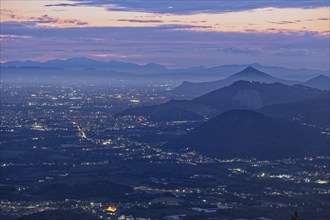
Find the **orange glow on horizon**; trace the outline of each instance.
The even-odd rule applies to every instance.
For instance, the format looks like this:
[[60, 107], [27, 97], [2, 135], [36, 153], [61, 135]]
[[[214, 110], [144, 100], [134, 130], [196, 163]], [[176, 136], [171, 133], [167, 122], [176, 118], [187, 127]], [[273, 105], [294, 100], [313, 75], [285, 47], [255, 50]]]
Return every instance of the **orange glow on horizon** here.
[[262, 8], [251, 10], [233, 12], [213, 13], [179, 14], [166, 14], [146, 12], [142, 12], [124, 11], [126, 9], [111, 11], [111, 4], [106, 7], [88, 6], [57, 6], [47, 7], [46, 4], [67, 3], [73, 3], [69, 1], [57, 2], [48, 0], [44, 1], [2, 1], [1, 22], [31, 22], [40, 27], [60, 28], [81, 27], [157, 27], [167, 25], [178, 25], [177, 30], [209, 31], [218, 32], [240, 32], [244, 33], [255, 32], [269, 33], [286, 32], [306, 32], [304, 31], [316, 32], [320, 34], [329, 34], [329, 7], [313, 8], [306, 9], [300, 8]]

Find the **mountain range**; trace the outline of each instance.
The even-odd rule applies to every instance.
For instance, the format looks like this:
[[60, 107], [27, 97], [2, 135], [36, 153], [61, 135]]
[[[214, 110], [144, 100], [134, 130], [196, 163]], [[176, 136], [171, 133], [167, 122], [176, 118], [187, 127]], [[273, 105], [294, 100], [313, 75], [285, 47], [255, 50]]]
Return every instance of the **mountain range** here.
[[329, 78], [323, 75], [318, 76], [305, 82], [293, 81], [280, 79], [272, 76], [266, 73], [260, 71], [251, 66], [249, 66], [243, 70], [224, 79], [215, 81], [207, 82], [184, 82], [176, 88], [172, 90], [172, 93], [176, 95], [181, 95], [187, 97], [196, 97], [231, 84], [239, 80], [243, 80], [261, 82], [270, 83], [279, 82], [288, 85], [298, 84], [302, 84], [314, 88], [325, 89], [329, 89]]
[[127, 109], [118, 115], [128, 115], [145, 116], [151, 120], [158, 121], [196, 120], [200, 120], [204, 118], [208, 118], [213, 117], [222, 112], [232, 109], [248, 109], [255, 110], [264, 107], [264, 106], [298, 101], [319, 96], [325, 93], [324, 91], [300, 85], [296, 85], [290, 86], [279, 83], [265, 83], [245, 81], [237, 81], [230, 85], [190, 100], [172, 100], [160, 105], [136, 107]]
[[[176, 150], [187, 149], [195, 150], [204, 155], [221, 158], [231, 158], [235, 157], [244, 158], [273, 159], [319, 155], [330, 155], [330, 149], [329, 136], [322, 132], [329, 128], [330, 112], [329, 102], [330, 92], [301, 85], [287, 85], [277, 82], [270, 83], [240, 80], [191, 100], [172, 100], [160, 105], [131, 108], [119, 113], [119, 115], [135, 115], [144, 116], [155, 121], [168, 121], [203, 120], [210, 118], [207, 122], [195, 128], [186, 134], [168, 142], [163, 147]], [[249, 68], [230, 77], [236, 79], [253, 77], [273, 80], [273, 77]], [[314, 83], [318, 79], [309, 81]]]
[[86, 58], [84, 57], [80, 57], [78, 58], [73, 58], [65, 60], [58, 60], [60, 59], [45, 61], [47, 62], [29, 61], [9, 61], [0, 65], [3, 67], [33, 67], [54, 68], [63, 69], [82, 70], [86, 69], [103, 70], [107, 70], [120, 72], [131, 73], [154, 73], [165, 72], [168, 70], [165, 66], [153, 63], [149, 63], [145, 65], [139, 65], [134, 63], [128, 62], [122, 62], [113, 60], [105, 62]]
[[[179, 80], [190, 77], [195, 80], [218, 78], [214, 81], [204, 82], [184, 82], [169, 93], [179, 97], [194, 97], [190, 100], [171, 100], [160, 105], [136, 107], [127, 109], [117, 115], [130, 115], [143, 116], [153, 121], [184, 121], [189, 120], [208, 121], [177, 139], [167, 143], [165, 147], [173, 149], [190, 148], [203, 154], [222, 158], [243, 157], [255, 157], [261, 159], [272, 159], [292, 157], [302, 157], [308, 155], [329, 155], [329, 140], [326, 135], [320, 133], [319, 127], [324, 130], [329, 128], [329, 92], [323, 90], [329, 90], [329, 79], [324, 72], [304, 69], [300, 70], [293, 70], [277, 67], [265, 67], [258, 64], [249, 65], [229, 65], [209, 68], [201, 67], [182, 69], [169, 69], [162, 65], [151, 63], [142, 65], [126, 62], [111, 61], [105, 62], [82, 58], [75, 58], [66, 60], [52, 60], [45, 62], [36, 62], [32, 61], [18, 62], [13, 61], [1, 64], [2, 79], [26, 82], [26, 79], [36, 78], [37, 79], [44, 78], [50, 81], [63, 80], [71, 80], [75, 82], [86, 81], [90, 79], [106, 82], [110, 79], [114, 81], [131, 80], [136, 86], [137, 80], [144, 81], [154, 77], [163, 79]], [[316, 76], [306, 81], [301, 81], [284, 79], [278, 76], [298, 76], [299, 72], [305, 76]], [[129, 81], [125, 81], [126, 86]]]
[[166, 147], [173, 149], [183, 149], [187, 148], [198, 151], [204, 155], [221, 158], [229, 158], [238, 157], [242, 158], [275, 159], [294, 157], [301, 157], [315, 155], [329, 155], [329, 140], [316, 129], [314, 128], [293, 123], [278, 120], [250, 110], [231, 110], [221, 114], [202, 125], [194, 129], [190, 132], [167, 144]]
[[21, 71], [25, 69], [38, 68], [54, 68], [62, 70], [92, 70], [105, 71], [103, 70], [118, 72], [138, 74], [147, 74], [167, 76], [173, 77], [177, 76], [188, 79], [190, 81], [205, 81], [225, 78], [249, 66], [251, 66], [261, 71], [266, 72], [277, 78], [289, 79], [292, 81], [304, 81], [318, 75], [329, 75], [329, 71], [325, 71], [313, 69], [291, 69], [282, 67], [266, 66], [255, 63], [251, 64], [242, 64], [224, 65], [212, 67], [206, 67], [202, 66], [189, 68], [170, 69], [163, 65], [155, 63], [150, 63], [143, 65], [136, 64], [131, 62], [125, 62], [112, 60], [110, 61], [99, 61], [83, 57], [79, 57], [77, 58], [72, 58], [65, 60], [61, 60], [57, 59], [44, 62], [32, 61], [9, 61], [0, 64], [2, 70], [12, 69], [13, 68], [17, 71]]

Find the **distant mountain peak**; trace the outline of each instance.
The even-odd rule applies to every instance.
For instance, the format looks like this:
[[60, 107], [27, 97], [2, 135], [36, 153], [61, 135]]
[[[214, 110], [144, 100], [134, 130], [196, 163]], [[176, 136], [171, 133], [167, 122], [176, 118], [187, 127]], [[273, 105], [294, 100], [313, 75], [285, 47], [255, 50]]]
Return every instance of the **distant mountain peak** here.
[[321, 74], [317, 76], [312, 79], [325, 79], [323, 80], [329, 79], [329, 77], [322, 74]]
[[258, 63], [253, 63], [249, 66], [256, 67], [262, 67], [262, 65]]
[[249, 67], [246, 67], [243, 71], [247, 72], [248, 71], [249, 72], [254, 71], [261, 72], [252, 66], [247, 66]]
[[149, 68], [157, 70], [166, 70], [168, 69], [164, 66], [160, 64], [154, 63], [148, 63], [144, 65], [145, 68]]
[[242, 77], [246, 78], [247, 77], [256, 77], [260, 78], [260, 77], [264, 78], [268, 78], [273, 77], [269, 75], [261, 71], [260, 71], [252, 66], [249, 66], [247, 67], [243, 70], [229, 77], [230, 78], [235, 78]]
[[143, 66], [162, 66], [162, 65], [155, 63], [148, 63]]
[[312, 83], [321, 82], [325, 82], [329, 83], [330, 78], [328, 76], [321, 74], [317, 76], [312, 78], [305, 82], [306, 83]]
[[304, 85], [309, 87], [322, 89], [325, 90], [330, 90], [330, 78], [328, 76], [321, 74], [317, 76], [311, 79], [310, 79], [303, 84]]
[[240, 74], [247, 73], [260, 73], [265, 75], [269, 75], [257, 69], [252, 66], [249, 66], [247, 67], [243, 70], [237, 73], [242, 73]]

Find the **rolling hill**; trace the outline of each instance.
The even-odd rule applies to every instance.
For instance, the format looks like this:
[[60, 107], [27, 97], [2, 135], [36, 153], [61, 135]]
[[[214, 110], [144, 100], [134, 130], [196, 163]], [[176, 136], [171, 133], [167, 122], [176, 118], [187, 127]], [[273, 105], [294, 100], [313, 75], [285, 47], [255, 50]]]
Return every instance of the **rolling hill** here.
[[296, 102], [279, 104], [266, 106], [257, 111], [269, 116], [292, 121], [297, 121], [301, 123], [305, 123], [310, 125], [314, 125], [322, 127], [330, 127], [330, 96], [329, 92], [326, 92], [320, 96], [313, 98], [300, 101]]
[[303, 85], [314, 88], [316, 88], [324, 90], [330, 90], [330, 78], [327, 76], [323, 75], [319, 75], [303, 83]]
[[196, 128], [187, 134], [167, 144], [167, 147], [174, 149], [189, 148], [197, 151], [204, 155], [221, 158], [225, 158], [242, 157], [247, 158], [252, 157], [260, 159], [274, 159], [294, 157], [302, 157], [308, 155], [329, 155], [329, 141], [315, 129], [310, 127], [288, 122], [280, 121], [256, 112], [248, 110], [230, 110], [214, 118], [202, 125]]

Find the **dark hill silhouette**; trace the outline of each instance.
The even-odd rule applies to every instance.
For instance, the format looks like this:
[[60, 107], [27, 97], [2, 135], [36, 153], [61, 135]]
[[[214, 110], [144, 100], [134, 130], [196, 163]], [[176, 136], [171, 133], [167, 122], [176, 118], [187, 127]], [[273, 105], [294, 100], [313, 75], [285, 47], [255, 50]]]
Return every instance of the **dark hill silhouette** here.
[[303, 123], [325, 127], [330, 127], [330, 93], [326, 92], [322, 95], [317, 97], [296, 102], [279, 104], [266, 106], [262, 108], [258, 111], [266, 115], [273, 117], [289, 120], [297, 121]]
[[323, 75], [319, 75], [309, 80], [304, 83], [303, 84], [303, 85], [324, 90], [330, 90], [330, 78], [327, 76]]
[[155, 106], [131, 108], [119, 113], [119, 115], [132, 115], [149, 117], [151, 120], [158, 121], [183, 120], [199, 120], [202, 118], [214, 117], [220, 113], [232, 109], [257, 109], [267, 105], [299, 101], [308, 98], [315, 97], [322, 94], [323, 91], [299, 85], [290, 86], [279, 83], [275, 83], [269, 84], [256, 82], [238, 81], [231, 85], [191, 100], [173, 100], [163, 104]]
[[247, 110], [231, 110], [221, 114], [208, 122], [196, 128], [189, 133], [168, 144], [167, 147], [178, 149], [188, 147], [205, 155], [222, 158], [243, 157], [254, 157], [260, 159], [275, 159], [293, 157], [301, 157], [309, 155], [329, 154], [328, 140], [313, 128], [296, 124], [277, 120], [256, 112]]
[[228, 79], [233, 78], [237, 78], [241, 80], [244, 80], [245, 77], [248, 81], [248, 79], [255, 78], [267, 79], [271, 80], [275, 78], [270, 75], [258, 70], [255, 68], [251, 66], [248, 66], [248, 67], [241, 71], [228, 77]]
[[207, 82], [191, 83], [193, 82], [184, 82], [173, 90], [172, 89], [172, 93], [179, 95], [191, 96], [194, 97], [202, 95], [212, 91], [216, 90], [240, 80], [253, 81], [258, 82], [271, 83], [278, 82], [289, 85], [295, 84], [297, 82], [276, 78], [270, 75], [260, 71], [249, 65], [247, 68], [222, 80]]
[[225, 111], [231, 109], [257, 109], [267, 105], [290, 102], [301, 100], [308, 98], [317, 96], [322, 94], [323, 92], [319, 90], [306, 87], [305, 86], [297, 85], [290, 86], [279, 83], [273, 83], [269, 84], [265, 83], [242, 81], [238, 81], [230, 85], [218, 90], [216, 90], [200, 97], [193, 99], [214, 107], [221, 111]]
[[132, 108], [127, 109], [117, 115], [127, 115], [144, 116], [149, 118], [155, 121], [171, 121], [194, 120], [202, 120], [204, 117], [204, 115], [216, 115], [219, 111], [215, 108], [193, 100], [172, 100], [160, 105], [147, 106]]

